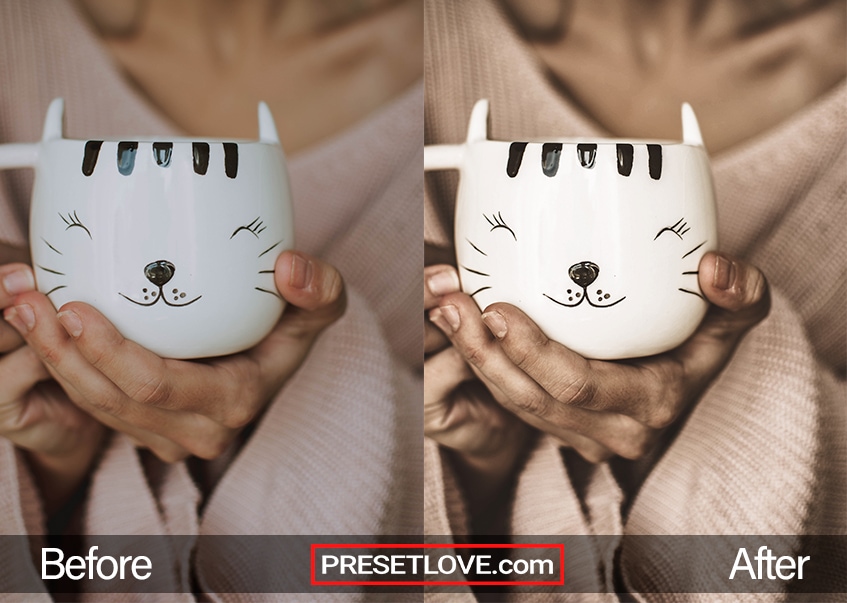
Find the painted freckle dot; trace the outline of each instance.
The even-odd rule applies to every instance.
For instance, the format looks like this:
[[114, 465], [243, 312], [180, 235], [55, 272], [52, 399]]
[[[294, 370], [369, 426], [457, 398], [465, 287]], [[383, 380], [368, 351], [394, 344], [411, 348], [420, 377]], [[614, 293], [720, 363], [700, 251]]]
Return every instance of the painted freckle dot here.
[[568, 294], [571, 294], [572, 292], [571, 288], [570, 290], [569, 288], [567, 291]]
[[180, 299], [181, 298], [183, 298], [187, 295], [184, 293], [185, 292], [179, 294]]
[[149, 290], [145, 288], [141, 291], [143, 291], [143, 293], [147, 293], [148, 291]]
[[581, 293], [577, 292], [579, 293], [576, 293], [576, 297], [578, 298], [581, 297]]
[[174, 296], [174, 301], [178, 301], [179, 297], [178, 299], [178, 296]]
[[610, 296], [610, 294], [605, 294], [604, 297], [606, 299], [608, 299]]
[[174, 289], [173, 292], [174, 294], [178, 293], [178, 289]]
[[149, 298], [149, 297], [145, 295], [144, 298], [144, 300], [148, 300]]
[[569, 296], [568, 299], [568, 301], [573, 301], [573, 297], [571, 296]]
[[154, 291], [151, 293], [152, 297], [156, 297], [158, 292]]
[[603, 294], [602, 290], [599, 290], [597, 291], [598, 295], [602, 295]]

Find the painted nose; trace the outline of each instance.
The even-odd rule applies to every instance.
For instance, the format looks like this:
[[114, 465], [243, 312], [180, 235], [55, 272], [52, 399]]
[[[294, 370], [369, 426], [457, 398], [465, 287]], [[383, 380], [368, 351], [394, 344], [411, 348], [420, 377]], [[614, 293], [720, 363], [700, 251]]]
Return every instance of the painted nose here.
[[144, 269], [144, 273], [147, 279], [156, 286], [161, 287], [170, 281], [174, 275], [175, 271], [175, 266], [171, 263], [165, 260], [161, 260], [148, 264]]
[[568, 273], [570, 278], [579, 286], [584, 288], [590, 286], [596, 279], [599, 274], [599, 267], [594, 263], [586, 261], [575, 264], [570, 267]]

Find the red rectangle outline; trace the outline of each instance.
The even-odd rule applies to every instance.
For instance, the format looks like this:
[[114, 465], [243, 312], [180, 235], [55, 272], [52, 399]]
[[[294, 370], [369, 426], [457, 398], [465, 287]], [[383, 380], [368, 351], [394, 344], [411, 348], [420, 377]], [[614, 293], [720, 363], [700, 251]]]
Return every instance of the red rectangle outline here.
[[[559, 586], [564, 585], [564, 544], [415, 544], [334, 544], [312, 543], [310, 547], [310, 577], [312, 586]], [[453, 549], [470, 548], [512, 548], [516, 549], [525, 548], [554, 548], [559, 549], [560, 567], [560, 577], [558, 581], [409, 581], [317, 581], [315, 572], [316, 552], [320, 548], [334, 548], [345, 549], [368, 548], [449, 548]]]

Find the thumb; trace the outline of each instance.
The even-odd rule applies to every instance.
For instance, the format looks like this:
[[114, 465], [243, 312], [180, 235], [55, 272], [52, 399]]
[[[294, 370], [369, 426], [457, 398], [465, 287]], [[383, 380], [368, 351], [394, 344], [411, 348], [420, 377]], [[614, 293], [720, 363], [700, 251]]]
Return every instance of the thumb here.
[[339, 272], [331, 265], [307, 254], [297, 251], [289, 250], [280, 254], [276, 261], [274, 277], [276, 286], [283, 298], [297, 308], [288, 308], [283, 317], [283, 321], [306, 331], [317, 332], [341, 317], [346, 309], [346, 294], [343, 280]]
[[717, 307], [706, 319], [715, 335], [732, 335], [742, 333], [764, 319], [769, 312], [771, 300], [767, 280], [761, 271], [746, 262], [725, 254], [709, 252], [701, 259], [699, 266], [699, 284], [706, 298]]

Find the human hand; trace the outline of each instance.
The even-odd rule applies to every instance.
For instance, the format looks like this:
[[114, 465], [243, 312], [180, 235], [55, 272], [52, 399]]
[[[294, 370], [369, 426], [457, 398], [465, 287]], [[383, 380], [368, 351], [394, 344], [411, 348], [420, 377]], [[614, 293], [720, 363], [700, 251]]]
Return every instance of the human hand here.
[[58, 315], [45, 295], [32, 291], [18, 296], [6, 316], [74, 402], [105, 425], [125, 433], [169, 463], [192, 455], [211, 460], [224, 452], [240, 431], [263, 411], [267, 403], [300, 366], [320, 332], [343, 314], [346, 298], [342, 278], [332, 266], [302, 253], [286, 250], [275, 260], [275, 285], [290, 304], [274, 330], [254, 348], [240, 354], [194, 362], [163, 359], [121, 335], [103, 315], [87, 304], [76, 302], [65, 304]]
[[[74, 405], [53, 381], [42, 362], [31, 348], [25, 345], [18, 333], [6, 321], [0, 321], [0, 434], [26, 453], [43, 498], [45, 510], [48, 514], [62, 505], [74, 491], [86, 474], [98, 451], [105, 431], [97, 421]], [[22, 263], [0, 265], [0, 309], [7, 309], [17, 295], [34, 290], [34, 279], [30, 267]]]
[[662, 430], [672, 424], [691, 407], [728, 362], [744, 334], [768, 314], [770, 299], [766, 280], [760, 271], [740, 260], [709, 252], [699, 264], [699, 284], [705, 296], [713, 305], [695, 334], [675, 350], [647, 358], [613, 362], [589, 360], [548, 339], [524, 313], [507, 303], [491, 304], [481, 316], [473, 300], [461, 293], [449, 294], [440, 300], [438, 310], [450, 320], [440, 325], [455, 347], [499, 402], [533, 426], [569, 442], [575, 432], [581, 439], [572, 445], [590, 461], [604, 460], [603, 449], [630, 459], [640, 458], [653, 448]]
[[[532, 429], [497, 403], [488, 390], [476, 377], [463, 357], [436, 328], [425, 321], [424, 406], [424, 434], [449, 451], [453, 467], [459, 475], [468, 505], [474, 533], [504, 533], [506, 517], [501, 513], [507, 506], [505, 492], [516, 467], [533, 435]], [[459, 291], [459, 278], [453, 266], [441, 264], [426, 267], [424, 271], [425, 311], [430, 311], [430, 320], [438, 325], [445, 320], [437, 304], [441, 296]]]

